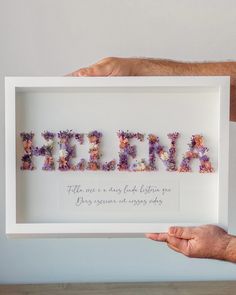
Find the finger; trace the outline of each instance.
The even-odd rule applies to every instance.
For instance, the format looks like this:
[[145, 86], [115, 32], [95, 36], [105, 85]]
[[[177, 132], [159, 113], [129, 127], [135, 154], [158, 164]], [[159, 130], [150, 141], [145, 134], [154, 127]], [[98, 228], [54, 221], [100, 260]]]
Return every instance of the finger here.
[[148, 238], [155, 241], [166, 242], [167, 242], [168, 236], [168, 234], [166, 233], [147, 233], [149, 234], [144, 235]]
[[71, 76], [77, 77], [78, 75], [79, 70], [72, 72], [65, 75], [67, 77], [68, 76], [73, 77]]
[[168, 231], [168, 233], [171, 237], [172, 236], [183, 239], [190, 239], [194, 237], [196, 230], [196, 228], [194, 227], [170, 227]]
[[93, 69], [88, 67], [89, 68], [82, 68], [66, 75], [67, 76], [77, 77], [86, 76], [92, 76], [93, 74]]
[[69, 74], [68, 76], [78, 77], [83, 76], [87, 76], [90, 72], [91, 74], [91, 70], [88, 69], [90, 68], [82, 68], [80, 69], [75, 71]]
[[95, 65], [97, 66], [93, 66], [86, 68], [80, 69], [77, 73], [78, 76], [108, 76], [110, 75], [110, 71], [106, 68], [108, 67], [103, 66]]
[[115, 58], [105, 58], [93, 64], [88, 67], [82, 68], [71, 73], [66, 76], [73, 76], [77, 77], [86, 76], [106, 76], [113, 75], [114, 65]]

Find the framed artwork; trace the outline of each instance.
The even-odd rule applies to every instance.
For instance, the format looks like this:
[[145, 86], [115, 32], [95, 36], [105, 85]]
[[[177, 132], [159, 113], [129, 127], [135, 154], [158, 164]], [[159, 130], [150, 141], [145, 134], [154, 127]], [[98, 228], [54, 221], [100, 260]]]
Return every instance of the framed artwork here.
[[6, 157], [6, 235], [11, 237], [142, 237], [146, 233], [166, 231], [170, 225], [184, 225], [216, 224], [228, 229], [228, 159], [229, 125], [229, 77], [35, 77], [5, 77]]

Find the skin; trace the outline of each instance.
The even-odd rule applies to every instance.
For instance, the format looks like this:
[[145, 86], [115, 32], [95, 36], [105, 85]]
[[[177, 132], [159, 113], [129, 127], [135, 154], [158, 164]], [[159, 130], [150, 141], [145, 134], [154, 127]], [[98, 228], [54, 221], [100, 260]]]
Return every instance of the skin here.
[[[194, 62], [194, 63], [169, 60], [141, 58], [129, 58], [107, 57], [88, 67], [77, 70], [68, 75], [76, 77], [91, 76], [230, 76], [231, 80], [230, 115], [230, 120], [236, 122], [236, 62]], [[205, 225], [197, 227], [170, 227], [167, 233], [154, 233], [146, 234], [146, 237], [154, 241], [165, 242], [169, 248], [186, 256], [196, 258], [207, 258], [224, 260], [236, 263], [236, 237], [228, 234], [225, 230], [217, 226], [211, 225]]]
[[211, 62], [197, 63], [181, 62], [169, 60], [138, 58], [127, 58], [107, 57], [90, 66], [75, 71], [68, 75], [77, 77], [82, 76], [187, 76], [230, 76], [231, 80], [231, 97], [230, 120], [236, 122], [236, 62]]

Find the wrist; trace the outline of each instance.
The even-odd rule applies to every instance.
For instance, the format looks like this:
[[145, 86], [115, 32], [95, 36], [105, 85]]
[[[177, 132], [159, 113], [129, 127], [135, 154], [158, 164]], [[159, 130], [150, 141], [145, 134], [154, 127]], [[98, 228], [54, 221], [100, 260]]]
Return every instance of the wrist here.
[[236, 263], [236, 238], [234, 236], [228, 235], [228, 240], [223, 259], [228, 261]]

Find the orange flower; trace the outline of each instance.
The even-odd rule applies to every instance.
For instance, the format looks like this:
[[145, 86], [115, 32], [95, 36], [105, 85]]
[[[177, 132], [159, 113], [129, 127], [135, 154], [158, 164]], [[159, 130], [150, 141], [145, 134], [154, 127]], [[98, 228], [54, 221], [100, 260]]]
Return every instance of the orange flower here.
[[27, 141], [23, 141], [23, 146], [25, 150], [25, 151], [29, 152], [32, 146], [32, 141], [26, 140]]
[[67, 162], [65, 158], [63, 157], [60, 158], [60, 163], [62, 166], [66, 166]]
[[23, 169], [28, 170], [30, 167], [30, 163], [26, 162], [24, 162], [23, 165]]
[[119, 146], [122, 150], [123, 149], [127, 146], [127, 142], [126, 144], [123, 140], [122, 143], [121, 141]]
[[94, 157], [98, 155], [98, 150], [92, 150], [91, 152], [91, 156], [95, 156]]
[[92, 143], [96, 142], [97, 141], [97, 137], [95, 136], [90, 136], [89, 138], [89, 142]]
[[148, 137], [149, 141], [154, 142], [157, 140], [157, 136], [156, 136], [152, 134], [151, 133]]
[[210, 172], [214, 171], [213, 170], [213, 168], [210, 162], [209, 161], [204, 163], [206, 169]]
[[99, 169], [99, 168], [96, 162], [90, 162], [89, 165], [89, 169], [94, 171]]
[[186, 167], [181, 167], [177, 170], [180, 172], [189, 172], [190, 170]]
[[53, 162], [53, 157], [49, 156], [46, 158], [47, 164], [51, 165]]
[[201, 147], [203, 144], [203, 136], [199, 135], [196, 135], [194, 139], [195, 139], [196, 147]]

